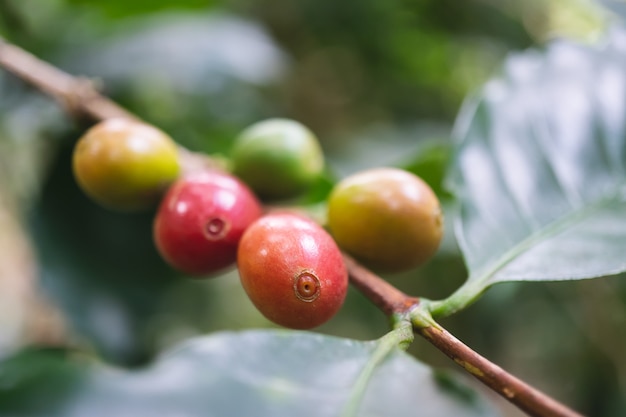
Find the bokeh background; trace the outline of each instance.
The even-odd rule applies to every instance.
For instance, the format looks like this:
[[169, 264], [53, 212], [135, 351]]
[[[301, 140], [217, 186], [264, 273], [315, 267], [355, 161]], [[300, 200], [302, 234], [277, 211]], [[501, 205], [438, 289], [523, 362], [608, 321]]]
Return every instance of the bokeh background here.
[[[402, 166], [423, 176], [442, 197], [448, 216], [446, 239], [437, 257], [422, 269], [386, 277], [407, 293], [437, 299], [448, 295], [463, 282], [466, 272], [452, 232], [453, 200], [441, 186], [450, 154], [450, 132], [462, 101], [495, 73], [508, 53], [541, 46], [558, 36], [593, 43], [617, 17], [595, 2], [580, 0], [464, 0], [351, 0], [331, 1], [309, 0], [0, 0], [0, 35], [69, 72], [94, 79], [108, 95], [144, 119], [160, 127], [192, 150], [227, 156], [234, 137], [249, 124], [268, 117], [291, 117], [304, 123], [318, 135], [327, 156], [330, 175], [336, 179], [370, 166]], [[153, 213], [119, 214], [98, 207], [80, 192], [71, 174], [71, 149], [89, 122], [71, 119], [60, 105], [0, 69], [0, 355], [6, 356], [25, 346], [71, 346], [119, 366], [138, 367], [181, 340], [210, 332], [274, 326], [258, 314], [241, 289], [235, 270], [208, 280], [191, 280], [170, 269], [158, 256], [150, 236]], [[554, 284], [501, 284], [488, 291], [474, 306], [442, 322], [447, 328], [480, 353], [539, 388], [591, 416], [626, 416], [626, 282], [619, 278]], [[381, 337], [389, 328], [385, 317], [353, 289], [338, 317], [315, 331], [363, 340]], [[410, 349], [420, 360], [438, 367], [455, 367], [447, 358], [419, 339]], [[520, 416], [521, 412], [495, 398], [506, 416]]]

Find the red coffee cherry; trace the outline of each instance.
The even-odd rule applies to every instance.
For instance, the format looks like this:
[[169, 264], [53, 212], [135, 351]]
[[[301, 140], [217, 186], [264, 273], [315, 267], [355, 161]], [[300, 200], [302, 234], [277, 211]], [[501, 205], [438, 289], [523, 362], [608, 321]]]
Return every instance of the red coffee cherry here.
[[318, 225], [312, 221], [294, 214], [283, 213], [268, 215], [254, 222], [243, 235], [238, 251], [237, 262], [242, 285], [253, 303], [265, 317], [282, 326], [297, 329], [308, 329], [321, 325], [335, 315], [342, 305], [346, 295], [348, 282], [347, 271], [340, 251], [330, 235]]
[[162, 257], [174, 267], [190, 275], [204, 275], [216, 272], [235, 263], [237, 254], [237, 246], [245, 229], [262, 214], [260, 203], [246, 185], [230, 175], [214, 171], [207, 171], [193, 174], [177, 181], [168, 191], [161, 203], [154, 222], [154, 241]]
[[343, 180], [335, 186], [328, 199], [328, 227], [339, 245], [366, 265], [375, 269], [393, 272], [407, 270], [423, 264], [436, 253], [443, 235], [443, 216], [437, 196], [423, 180], [409, 172], [393, 168], [379, 168], [357, 173]]

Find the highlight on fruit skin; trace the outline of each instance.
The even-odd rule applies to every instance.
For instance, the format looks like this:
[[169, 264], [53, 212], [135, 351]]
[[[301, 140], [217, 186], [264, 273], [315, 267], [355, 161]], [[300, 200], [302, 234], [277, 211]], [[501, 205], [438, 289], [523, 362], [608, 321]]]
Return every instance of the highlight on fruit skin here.
[[330, 235], [316, 223], [308, 219], [292, 213], [277, 213], [266, 215], [253, 223], [243, 235], [238, 250], [237, 263], [242, 284], [251, 301], [264, 316], [275, 323], [292, 329], [308, 329], [319, 326], [332, 318], [340, 309], [346, 296], [348, 284], [348, 276], [341, 252]]
[[276, 118], [262, 121], [254, 124], [243, 131], [235, 140], [231, 154], [233, 166], [233, 173], [249, 185], [262, 199], [283, 199], [295, 197], [306, 191], [317, 178], [322, 174], [324, 167], [324, 157], [317, 137], [305, 126], [294, 120]]
[[235, 264], [237, 256], [237, 246], [246, 228], [262, 214], [261, 205], [250, 189], [235, 177], [219, 171], [199, 171], [181, 178], [172, 185], [163, 199], [156, 214], [153, 226], [153, 239], [160, 254], [171, 266], [193, 277], [207, 277]]
[[370, 268], [385, 272], [398, 272], [411, 269], [423, 264], [435, 254], [443, 236], [443, 215], [438, 198], [429, 186], [417, 176], [404, 170], [393, 168], [378, 168], [357, 173], [339, 182], [332, 190], [328, 200], [328, 226], [339, 246]]
[[180, 169], [177, 145], [168, 135], [151, 125], [130, 119], [116, 118], [103, 121], [90, 128], [76, 143], [73, 153], [73, 172], [79, 186], [88, 196], [101, 205], [111, 209], [123, 211], [133, 211], [145, 209], [155, 205], [169, 186], [179, 175]]

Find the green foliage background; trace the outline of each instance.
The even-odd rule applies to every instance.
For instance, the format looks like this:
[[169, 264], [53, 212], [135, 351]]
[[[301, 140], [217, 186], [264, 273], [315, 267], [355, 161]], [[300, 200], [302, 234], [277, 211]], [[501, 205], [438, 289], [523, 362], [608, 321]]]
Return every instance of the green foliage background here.
[[[366, 167], [386, 165], [407, 166], [429, 181], [452, 211], [451, 201], [441, 184], [448, 161], [450, 131], [461, 101], [497, 71], [507, 53], [541, 45], [556, 34], [590, 42], [611, 18], [594, 4], [572, 0], [516, 2], [466, 1], [311, 0], [241, 1], [0, 0], [0, 35], [64, 69], [101, 80], [105, 92], [143, 118], [168, 131], [177, 141], [194, 150], [227, 154], [234, 136], [250, 123], [272, 116], [291, 117], [303, 122], [319, 135], [334, 175], [340, 177]], [[219, 330], [273, 327], [247, 301], [234, 271], [208, 281], [192, 281], [175, 273], [158, 258], [151, 240], [152, 213], [133, 215], [111, 213], [84, 198], [70, 174], [71, 147], [87, 125], [70, 119], [55, 103], [4, 72], [0, 72], [0, 204], [17, 219], [35, 253], [39, 289], [64, 312], [71, 344], [118, 365], [136, 366], [148, 363], [158, 352], [186, 338]], [[556, 284], [504, 284], [490, 290], [475, 306], [443, 322], [453, 334], [501, 366], [588, 415], [617, 416], [626, 414], [626, 327], [626, 286], [621, 279]], [[449, 224], [445, 242], [438, 256], [423, 269], [388, 277], [392, 283], [408, 293], [436, 299], [447, 296], [463, 282], [466, 273]], [[385, 317], [357, 292], [351, 290], [344, 310], [318, 332], [365, 340], [379, 337], [389, 329]], [[419, 339], [410, 350], [421, 359], [437, 366], [453, 366], [445, 357]], [[505, 412], [516, 415], [509, 405], [501, 404]]]

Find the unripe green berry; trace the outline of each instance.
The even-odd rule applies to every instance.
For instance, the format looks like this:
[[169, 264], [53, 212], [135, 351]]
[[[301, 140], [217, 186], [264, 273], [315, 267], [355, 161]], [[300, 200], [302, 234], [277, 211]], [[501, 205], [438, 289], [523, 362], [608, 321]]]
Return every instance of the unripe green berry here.
[[343, 180], [335, 186], [329, 197], [328, 204], [328, 225], [339, 246], [368, 266], [382, 271], [397, 272], [419, 266], [432, 257], [438, 248], [443, 235], [443, 217], [438, 199], [430, 187], [418, 177], [406, 171], [392, 168], [381, 168], [358, 173]]
[[153, 126], [133, 120], [120, 118], [106, 120], [89, 129], [76, 144], [73, 155], [73, 172], [78, 183], [85, 193], [97, 202], [109, 208], [124, 211], [141, 210], [156, 204], [169, 185], [178, 177], [179, 171], [178, 150], [174, 141], [166, 134]]
[[294, 197], [303, 192], [320, 176], [324, 167], [324, 160], [322, 150], [316, 137], [309, 129], [296, 121], [285, 119], [270, 119], [254, 124], [245, 130], [236, 138], [232, 152], [233, 172], [253, 189], [260, 197], [270, 199], [281, 199]]

